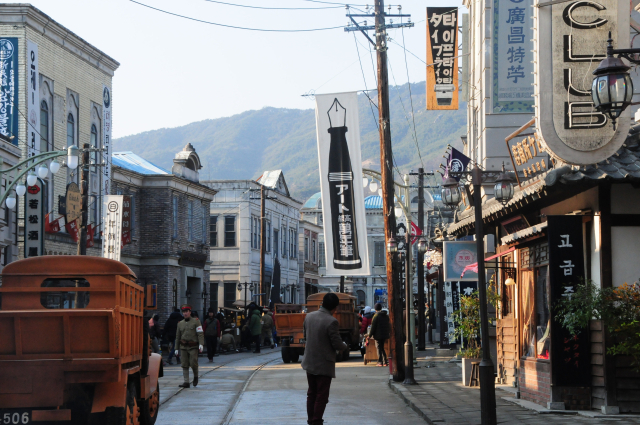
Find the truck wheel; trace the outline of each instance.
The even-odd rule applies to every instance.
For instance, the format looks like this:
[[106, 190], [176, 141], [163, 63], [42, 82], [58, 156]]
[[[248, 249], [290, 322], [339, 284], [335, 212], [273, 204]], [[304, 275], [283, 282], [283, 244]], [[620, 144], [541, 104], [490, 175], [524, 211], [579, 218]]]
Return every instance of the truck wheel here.
[[129, 382], [127, 390], [127, 394], [125, 410], [126, 421], [126, 425], [140, 425], [140, 408], [137, 402], [137, 390], [135, 385], [133, 382]]
[[292, 363], [297, 363], [299, 360], [299, 354], [296, 352], [291, 355], [291, 359]]
[[287, 364], [291, 362], [291, 355], [290, 348], [288, 347], [282, 347], [281, 352], [283, 363]]
[[159, 389], [159, 383], [158, 383], [155, 391], [150, 395], [149, 399], [147, 399], [142, 402], [141, 419], [141, 423], [144, 425], [154, 425], [157, 419], [160, 404], [159, 397], [160, 394]]

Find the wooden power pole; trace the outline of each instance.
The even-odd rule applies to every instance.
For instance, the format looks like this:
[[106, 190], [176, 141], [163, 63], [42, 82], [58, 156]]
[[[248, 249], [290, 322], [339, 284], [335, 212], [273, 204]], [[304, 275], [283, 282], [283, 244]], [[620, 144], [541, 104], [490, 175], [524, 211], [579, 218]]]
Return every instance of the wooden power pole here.
[[[394, 209], [394, 189], [393, 162], [390, 127], [389, 96], [387, 61], [387, 42], [384, 11], [384, 0], [375, 0], [375, 25], [377, 60], [378, 100], [381, 166], [384, 220], [385, 244], [393, 237], [396, 224]], [[391, 325], [390, 346], [390, 355], [393, 367], [392, 371], [394, 381], [404, 381], [404, 375], [402, 313], [403, 309], [398, 277], [393, 271], [394, 254], [386, 250], [386, 259], [387, 291]]]
[[[263, 306], [267, 304], [270, 296], [271, 288], [266, 288], [265, 281], [265, 261], [266, 239], [265, 225], [266, 217], [265, 210], [266, 190], [263, 184], [261, 185], [260, 192], [261, 205], [260, 232], [260, 283], [259, 288], [262, 295], [262, 304]], [[287, 235], [283, 235], [284, 238]]]
[[77, 248], [77, 255], [86, 255], [87, 243], [88, 206], [89, 178], [89, 165], [90, 159], [89, 144], [84, 143], [83, 148], [82, 165], [80, 170], [81, 174], [81, 184], [80, 188], [81, 192], [81, 214], [80, 235]]

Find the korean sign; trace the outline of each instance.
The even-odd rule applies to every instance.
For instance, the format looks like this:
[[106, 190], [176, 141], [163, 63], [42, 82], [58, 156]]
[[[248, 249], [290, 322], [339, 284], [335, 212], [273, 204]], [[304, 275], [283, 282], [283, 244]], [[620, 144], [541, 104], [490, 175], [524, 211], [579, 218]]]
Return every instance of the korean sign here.
[[493, 0], [493, 37], [492, 96], [493, 113], [534, 113], [533, 60], [533, 37], [532, 0]]
[[454, 7], [434, 7], [427, 9], [427, 71], [426, 88], [427, 110], [458, 110], [458, 36], [458, 9]]
[[14, 136], [12, 143], [18, 145], [19, 118], [18, 107], [18, 38], [0, 38], [0, 133], [8, 138]]
[[[549, 248], [549, 291], [550, 305], [553, 310], [559, 301], [574, 294], [577, 286], [584, 280], [583, 234], [582, 216], [548, 216], [547, 220], [548, 224], [547, 228]], [[551, 354], [553, 385], [560, 386], [590, 386], [590, 356], [589, 329], [585, 329], [577, 335], [569, 333], [552, 314], [551, 331]]]
[[39, 154], [41, 149], [40, 142], [40, 107], [38, 57], [38, 45], [27, 39], [27, 74], [28, 78], [27, 82], [28, 88], [27, 108], [28, 126], [28, 141], [27, 148], [29, 157]]
[[44, 210], [43, 197], [46, 192], [44, 182], [38, 178], [36, 184], [27, 188], [27, 192], [25, 196], [24, 231], [24, 257], [26, 258], [44, 255]]
[[477, 247], [475, 241], [460, 241], [452, 242], [445, 241], [443, 248], [443, 259], [444, 281], [477, 281], [478, 274], [472, 271], [467, 271], [462, 278], [460, 277], [465, 267], [469, 265], [477, 262]]
[[629, 129], [628, 111], [623, 112], [615, 128], [610, 120], [594, 108], [591, 95], [592, 71], [606, 56], [606, 42], [610, 31], [614, 46], [629, 46], [629, 7], [618, 0], [598, 0], [598, 2], [568, 1], [541, 8], [532, 8], [536, 21], [534, 32], [535, 46], [534, 50], [536, 109], [536, 124], [538, 133], [551, 156], [569, 164], [587, 165], [599, 162], [614, 154], [623, 145]]
[[119, 261], [120, 260], [122, 231], [123, 195], [109, 195], [105, 197], [105, 205], [103, 221], [105, 228], [102, 255], [103, 257]]
[[365, 218], [358, 109], [356, 92], [347, 93], [316, 95], [316, 118], [320, 181], [324, 222], [326, 265], [328, 276], [345, 275], [355, 276], [362, 275], [366, 276], [370, 274], [368, 255], [366, 222]]
[[444, 344], [452, 344], [460, 342], [454, 335], [455, 329], [456, 328], [454, 319], [456, 312], [460, 310], [460, 300], [462, 296], [470, 296], [477, 288], [477, 282], [450, 282], [446, 281], [444, 284], [445, 308], [446, 312], [445, 319], [446, 329], [444, 336], [445, 340]]

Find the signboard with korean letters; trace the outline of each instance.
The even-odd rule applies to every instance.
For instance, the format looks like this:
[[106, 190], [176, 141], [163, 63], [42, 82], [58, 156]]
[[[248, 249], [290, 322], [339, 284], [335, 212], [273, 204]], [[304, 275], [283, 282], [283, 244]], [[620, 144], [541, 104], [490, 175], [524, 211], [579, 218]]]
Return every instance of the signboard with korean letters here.
[[[547, 228], [549, 252], [549, 287], [550, 309], [554, 309], [559, 301], [574, 294], [578, 285], [584, 283], [584, 276], [583, 227], [582, 221], [583, 217], [578, 215], [547, 216]], [[590, 357], [589, 328], [585, 329], [577, 335], [572, 334], [563, 327], [561, 322], [555, 320], [555, 315], [551, 315], [551, 354], [553, 385], [558, 386], [589, 386], [591, 381], [590, 370]]]
[[103, 257], [119, 261], [121, 252], [122, 238], [123, 201], [123, 195], [107, 195], [104, 202], [105, 207], [104, 211], [103, 222], [105, 226], [102, 255]]
[[44, 208], [43, 197], [46, 192], [45, 188], [45, 184], [39, 177], [35, 185], [27, 187], [27, 191], [25, 195], [24, 230], [24, 257], [26, 258], [44, 255]]
[[493, 113], [534, 113], [533, 62], [533, 19], [532, 0], [493, 0], [493, 13], [492, 66], [492, 98]]
[[426, 101], [428, 110], [458, 110], [458, 86], [459, 82], [458, 71], [458, 9], [454, 7], [428, 7], [427, 12], [427, 56]]

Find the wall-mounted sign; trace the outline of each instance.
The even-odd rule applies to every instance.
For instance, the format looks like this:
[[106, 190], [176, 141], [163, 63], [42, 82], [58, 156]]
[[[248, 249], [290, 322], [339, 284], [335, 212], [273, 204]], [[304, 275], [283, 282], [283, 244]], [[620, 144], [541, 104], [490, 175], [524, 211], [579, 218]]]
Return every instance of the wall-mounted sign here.
[[460, 277], [465, 267], [477, 262], [477, 247], [475, 241], [445, 241], [443, 248], [443, 259], [444, 281], [478, 281], [478, 274], [470, 270], [467, 271], [462, 278]]
[[458, 35], [458, 9], [454, 7], [428, 7], [427, 12], [427, 63], [426, 94], [428, 110], [458, 110]]
[[102, 255], [103, 257], [119, 261], [120, 259], [122, 240], [122, 221], [123, 199], [123, 195], [107, 195], [104, 202], [105, 207], [103, 217], [103, 222], [105, 226]]
[[26, 258], [44, 255], [44, 208], [43, 197], [46, 192], [44, 182], [38, 178], [36, 184], [27, 188], [27, 192], [25, 196], [24, 231], [24, 257]]
[[9, 138], [13, 136], [12, 144], [18, 145], [19, 123], [18, 100], [19, 81], [18, 76], [18, 38], [0, 38], [0, 94], [0, 134]]
[[623, 113], [615, 128], [605, 115], [595, 110], [591, 96], [592, 72], [606, 55], [606, 41], [611, 30], [614, 47], [629, 47], [629, 6], [618, 0], [599, 0], [595, 1], [571, 1], [533, 8], [537, 23], [534, 27], [535, 51], [535, 81], [536, 123], [537, 131], [551, 156], [567, 163], [583, 165], [596, 163], [610, 157], [622, 146], [629, 129], [628, 110]]
[[27, 106], [28, 128], [28, 141], [27, 148], [29, 158], [40, 153], [41, 153], [40, 138], [40, 106], [38, 58], [38, 45], [27, 39], [27, 58], [28, 90]]
[[529, 179], [539, 174], [547, 171], [551, 167], [549, 155], [545, 151], [545, 146], [540, 142], [540, 138], [535, 133], [533, 136], [529, 136], [522, 139], [514, 138], [506, 142], [516, 175], [520, 184], [519, 174], [523, 174], [525, 179]]
[[123, 199], [122, 222], [122, 245], [130, 244], [131, 240], [131, 213], [132, 215], [131, 206], [131, 197], [124, 194]]
[[79, 188], [76, 183], [73, 182], [68, 184], [66, 189], [65, 204], [65, 217], [66, 223], [70, 223], [77, 219], [81, 219], [81, 196]]

